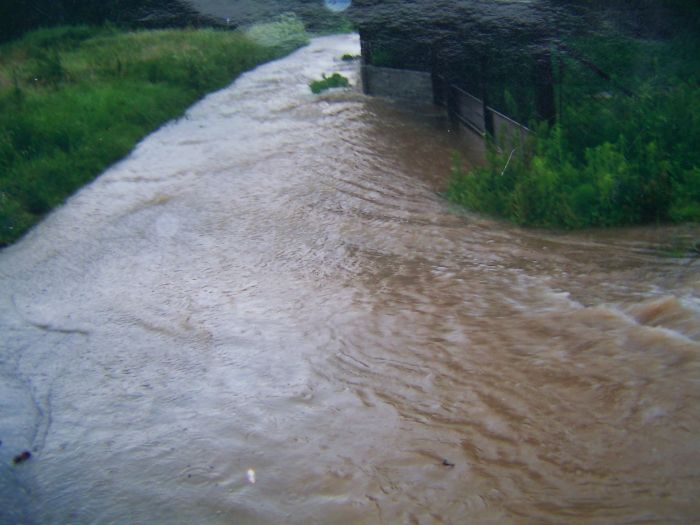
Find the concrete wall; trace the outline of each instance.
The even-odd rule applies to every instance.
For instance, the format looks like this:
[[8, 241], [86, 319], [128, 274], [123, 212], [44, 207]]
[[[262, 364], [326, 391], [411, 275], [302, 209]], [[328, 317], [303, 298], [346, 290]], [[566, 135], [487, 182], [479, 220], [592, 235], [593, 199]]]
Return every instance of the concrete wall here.
[[363, 65], [362, 70], [363, 89], [366, 94], [410, 101], [416, 103], [432, 104], [434, 102], [432, 81], [430, 73], [418, 71], [404, 70]]

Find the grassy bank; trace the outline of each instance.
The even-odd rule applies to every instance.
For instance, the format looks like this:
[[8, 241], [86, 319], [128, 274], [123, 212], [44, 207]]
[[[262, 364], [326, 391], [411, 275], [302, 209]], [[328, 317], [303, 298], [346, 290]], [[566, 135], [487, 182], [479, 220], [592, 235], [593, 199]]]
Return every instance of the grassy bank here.
[[[560, 112], [557, 125], [549, 127], [540, 126], [529, 144], [514, 152], [491, 149], [488, 165], [467, 172], [456, 163], [448, 193], [449, 199], [475, 210], [502, 216], [524, 225], [570, 228], [700, 220], [700, 46], [700, 38], [687, 34], [669, 40], [639, 40], [618, 37], [596, 38], [568, 43], [577, 53], [563, 53], [553, 61], [557, 66], [557, 96]], [[584, 56], [600, 70], [610, 73], [612, 78], [603, 78], [575, 56]]]
[[181, 115], [187, 107], [206, 93], [225, 86], [243, 71], [287, 53], [305, 43], [307, 39], [303, 25], [294, 17], [284, 17], [274, 22], [235, 32], [193, 29], [126, 32], [109, 27], [64, 27], [35, 31], [16, 41], [0, 46], [0, 247], [12, 243], [75, 190], [93, 179], [107, 167], [127, 154], [139, 140], [168, 120]]

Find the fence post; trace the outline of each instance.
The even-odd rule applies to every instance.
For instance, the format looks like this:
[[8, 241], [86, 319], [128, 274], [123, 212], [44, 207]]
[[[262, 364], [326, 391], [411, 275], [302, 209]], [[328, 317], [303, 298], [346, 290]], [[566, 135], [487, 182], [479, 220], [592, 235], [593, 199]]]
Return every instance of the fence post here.
[[367, 39], [362, 30], [359, 31], [361, 48], [361, 63], [360, 67], [361, 71], [361, 78], [363, 93], [367, 95], [371, 95], [371, 88], [369, 79], [369, 75], [367, 70], [367, 66], [371, 65], [371, 42]]

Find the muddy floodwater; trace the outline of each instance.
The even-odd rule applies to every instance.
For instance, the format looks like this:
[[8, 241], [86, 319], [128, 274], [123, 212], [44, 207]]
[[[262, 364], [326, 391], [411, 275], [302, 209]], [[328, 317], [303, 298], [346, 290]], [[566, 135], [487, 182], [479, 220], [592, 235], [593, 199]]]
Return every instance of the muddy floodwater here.
[[[357, 35], [323, 37], [287, 58], [262, 66], [193, 107], [183, 118], [160, 129], [18, 243], [0, 253], [0, 523], [259, 524], [400, 524], [691, 523], [700, 517], [700, 262], [697, 257], [698, 226], [658, 227], [567, 233], [528, 230], [454, 209], [440, 195], [449, 171], [451, 151], [464, 146], [436, 108], [408, 108], [364, 96], [357, 90], [311, 94], [307, 82], [338, 70], [358, 84], [357, 64], [342, 62], [341, 55], [360, 52]], [[26, 449], [33, 457], [16, 466], [11, 459]]]

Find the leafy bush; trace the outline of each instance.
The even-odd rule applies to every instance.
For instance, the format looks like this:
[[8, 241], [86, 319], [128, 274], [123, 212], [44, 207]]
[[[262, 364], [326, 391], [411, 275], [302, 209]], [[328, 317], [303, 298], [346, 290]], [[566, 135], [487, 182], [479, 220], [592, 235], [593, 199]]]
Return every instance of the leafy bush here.
[[[684, 73], [685, 67], [698, 61], [697, 57], [678, 59], [678, 41], [665, 42], [597, 41], [586, 49], [589, 55], [599, 52], [598, 63], [624, 73], [628, 92], [601, 92], [606, 83], [574, 72], [566, 85], [568, 103], [564, 105], [558, 124], [551, 128], [541, 125], [527, 146], [517, 151], [504, 171], [511, 151], [500, 151], [491, 143], [487, 164], [468, 173], [456, 163], [447, 192], [449, 198], [474, 210], [500, 215], [524, 225], [572, 228], [672, 221], [700, 221], [700, 88], [695, 77]], [[663, 76], [654, 69], [654, 64], [664, 64]], [[641, 63], [638, 57], [641, 52], [649, 61]]]
[[320, 92], [333, 88], [343, 88], [349, 86], [349, 80], [338, 73], [334, 73], [328, 78], [324, 73], [321, 80], [313, 81], [308, 85], [314, 94], [322, 93]]

